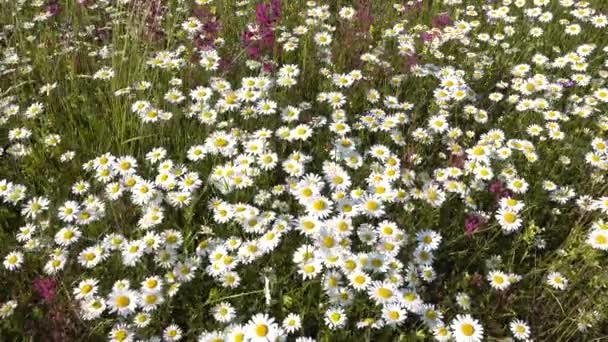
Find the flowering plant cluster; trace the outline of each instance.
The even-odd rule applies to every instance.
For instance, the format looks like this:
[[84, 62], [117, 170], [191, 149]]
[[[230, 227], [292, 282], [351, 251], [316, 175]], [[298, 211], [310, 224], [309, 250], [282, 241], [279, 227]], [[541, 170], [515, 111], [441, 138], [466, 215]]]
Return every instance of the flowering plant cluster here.
[[117, 342], [144, 341], [405, 341], [424, 340], [468, 342], [509, 339], [520, 341], [600, 340], [608, 327], [608, 89], [608, 9], [601, 0], [386, 1], [54, 0], [0, 0], [0, 303], [0, 340], [78, 341], [88, 339]]

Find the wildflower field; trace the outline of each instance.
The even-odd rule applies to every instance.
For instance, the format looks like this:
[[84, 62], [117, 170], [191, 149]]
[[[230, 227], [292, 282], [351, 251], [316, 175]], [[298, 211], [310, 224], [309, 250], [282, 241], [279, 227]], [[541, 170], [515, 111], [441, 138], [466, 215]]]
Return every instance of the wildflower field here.
[[272, 342], [277, 341], [607, 341], [608, 329], [608, 0], [541, 0], [324, 0], [0, 0], [0, 341], [234, 341]]

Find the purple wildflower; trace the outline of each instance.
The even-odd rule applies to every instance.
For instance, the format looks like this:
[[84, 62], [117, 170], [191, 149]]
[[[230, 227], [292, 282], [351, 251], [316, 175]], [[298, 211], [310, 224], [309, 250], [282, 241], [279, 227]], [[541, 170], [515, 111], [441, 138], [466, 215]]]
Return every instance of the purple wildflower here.
[[46, 10], [48, 15], [52, 17], [52, 16], [56, 16], [59, 13], [60, 9], [59, 5], [58, 0], [49, 0], [47, 4]]
[[443, 28], [452, 24], [452, 20], [449, 15], [450, 14], [444, 13], [442, 13], [432, 18], [431, 22], [433, 27]]
[[575, 86], [577, 84], [574, 81], [570, 80], [567, 81], [563, 83], [564, 87], [568, 88], [571, 87]]
[[262, 66], [262, 70], [267, 73], [269, 73], [273, 71], [274, 69], [274, 63], [271, 61], [265, 61]]
[[433, 33], [427, 32], [421, 32], [420, 35], [420, 39], [424, 42], [428, 42], [432, 41], [434, 37]]
[[413, 3], [409, 2], [408, 4], [404, 5], [404, 13], [407, 14], [412, 14], [422, 9], [422, 0], [418, 0]]
[[499, 194], [504, 190], [504, 186], [502, 182], [497, 180], [497, 181], [492, 182], [489, 186], [489, 191], [493, 193], [498, 195]]
[[280, 17], [281, 11], [280, 1], [276, 0], [272, 0], [270, 4], [265, 3], [261, 3], [256, 6], [256, 26], [249, 27], [243, 34], [243, 43], [246, 47], [246, 52], [250, 58], [257, 59], [265, 52], [270, 52], [273, 50], [275, 42], [274, 31], [275, 26]]
[[501, 201], [499, 200], [503, 198], [512, 197], [513, 196], [513, 192], [505, 187], [505, 186], [502, 182], [497, 180], [497, 181], [492, 182], [489, 186], [489, 190], [490, 192], [495, 194], [495, 200], [496, 202]]
[[465, 234], [469, 236], [473, 234], [484, 222], [483, 218], [480, 216], [476, 214], [469, 214], [465, 219]]
[[55, 298], [56, 280], [53, 278], [38, 278], [33, 281], [33, 287], [35, 292], [47, 303], [51, 303]]
[[277, 19], [280, 18], [281, 14], [281, 5], [280, 0], [272, 0], [271, 2], [271, 6], [272, 16]]
[[514, 194], [511, 190], [507, 189], [504, 189], [504, 190], [500, 192], [497, 196], [498, 196], [497, 200], [499, 200], [503, 198], [507, 198], [515, 196], [514, 195]]
[[407, 70], [411, 72], [412, 71], [413, 71], [418, 64], [418, 58], [416, 54], [409, 54], [405, 56], [405, 59], [404, 64]]
[[213, 48], [216, 40], [218, 36], [219, 31], [221, 27], [219, 22], [212, 12], [205, 7], [198, 7], [193, 10], [193, 16], [199, 19], [202, 23], [201, 34], [196, 35], [193, 39], [193, 44], [198, 51], [207, 50]]

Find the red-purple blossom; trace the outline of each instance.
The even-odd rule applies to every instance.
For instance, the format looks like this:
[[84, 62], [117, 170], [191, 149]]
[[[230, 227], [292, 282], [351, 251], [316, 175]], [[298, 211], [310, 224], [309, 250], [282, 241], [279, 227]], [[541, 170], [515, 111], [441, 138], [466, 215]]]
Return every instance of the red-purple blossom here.
[[51, 324], [53, 328], [50, 333], [52, 338], [51, 341], [66, 341], [68, 337], [67, 335], [66, 318], [64, 313], [58, 305], [53, 305], [53, 306], [48, 313], [48, 319]]
[[504, 189], [498, 196], [498, 200], [503, 199], [501, 198], [506, 198], [513, 197], [514, 195], [514, 193], [510, 190], [508, 189]]
[[420, 39], [424, 42], [429, 42], [433, 40], [434, 38], [434, 34], [431, 32], [421, 32], [420, 35]]
[[161, 0], [135, 0], [129, 3], [130, 11], [142, 11], [144, 16], [145, 32], [148, 37], [152, 39], [158, 39], [164, 35], [161, 24], [163, 16], [166, 11], [166, 7]]
[[59, 0], [49, 0], [47, 3], [46, 9], [47, 15], [51, 16], [56, 16], [60, 11], [60, 7], [58, 1]]
[[256, 6], [256, 23], [260, 26], [273, 26], [279, 18], [281, 13], [280, 6], [280, 1], [272, 1], [271, 4], [261, 3]]
[[195, 36], [193, 40], [193, 44], [197, 50], [207, 50], [213, 48], [215, 41], [218, 37], [219, 32], [221, 27], [220, 23], [217, 18], [208, 8], [202, 6], [198, 6], [193, 11], [193, 16], [200, 20], [202, 24], [201, 33]]
[[42, 298], [45, 303], [50, 303], [54, 300], [55, 296], [56, 285], [56, 280], [53, 278], [38, 278], [33, 281], [33, 288], [36, 293]]
[[513, 196], [513, 192], [505, 187], [503, 183], [497, 180], [489, 184], [489, 190], [490, 192], [495, 194], [495, 199], [497, 203], [500, 199]]
[[367, 32], [373, 23], [374, 18], [371, 12], [371, 0], [358, 0], [355, 2], [356, 14], [356, 20], [360, 27], [360, 31]]
[[425, 42], [429, 42], [441, 36], [441, 32], [439, 29], [435, 28], [429, 31], [423, 32], [422, 31], [420, 36], [422, 41]]
[[411, 3], [404, 5], [404, 13], [409, 14], [419, 11], [422, 7], [422, 0], [417, 0], [413, 3]]
[[413, 54], [409, 54], [405, 56], [405, 59], [404, 64], [406, 68], [406, 70], [411, 71], [413, 71], [416, 66], [417, 64], [418, 66], [418, 58], [416, 54], [415, 53]]
[[473, 213], [474, 214], [469, 214], [465, 219], [464, 228], [465, 226], [465, 234], [470, 236], [471, 235], [476, 231], [477, 231], [479, 227], [485, 223], [485, 219], [481, 216]]
[[264, 61], [262, 65], [262, 70], [267, 73], [271, 73], [274, 69], [275, 66], [273, 62], [271, 61]]
[[256, 26], [250, 26], [243, 34], [243, 43], [245, 46], [249, 58], [257, 59], [264, 53], [268, 53], [273, 50], [275, 41], [274, 34], [274, 29], [276, 24], [280, 18], [281, 12], [281, 8], [280, 1], [276, 0], [272, 0], [270, 4], [265, 3], [261, 3], [256, 6]]
[[258, 59], [261, 53], [259, 45], [256, 38], [256, 32], [250, 28], [243, 32], [242, 40], [246, 50], [246, 52], [249, 58]]
[[465, 160], [463, 156], [464, 155], [452, 153], [449, 158], [449, 166], [452, 167], [463, 168], [465, 163]]
[[497, 194], [501, 193], [504, 189], [503, 183], [500, 181], [497, 180], [490, 183], [489, 187], [489, 191], [495, 194]]
[[281, 5], [280, 0], [271, 0], [271, 6], [272, 16], [278, 20], [280, 18], [281, 14]]
[[444, 13], [443, 13], [433, 17], [431, 21], [431, 25], [434, 27], [441, 28], [448, 26], [452, 24], [452, 20], [449, 15], [450, 14]]

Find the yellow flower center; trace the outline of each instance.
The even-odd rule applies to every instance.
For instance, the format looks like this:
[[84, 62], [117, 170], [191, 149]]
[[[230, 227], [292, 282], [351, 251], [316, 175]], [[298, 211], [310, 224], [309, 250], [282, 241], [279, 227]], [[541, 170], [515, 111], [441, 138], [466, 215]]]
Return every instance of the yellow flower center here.
[[153, 304], [157, 302], [157, 296], [153, 294], [147, 294], [144, 298], [144, 302], [147, 304]]
[[355, 276], [353, 280], [355, 282], [353, 283], [359, 284], [359, 285], [364, 283], [366, 279], [365, 277], [361, 275], [356, 275], [358, 276]]
[[505, 221], [506, 222], [510, 224], [515, 222], [516, 220], [516, 215], [510, 212], [507, 212], [503, 214], [503, 218]]
[[334, 247], [335, 243], [335, 241], [331, 236], [328, 236], [324, 237], [322, 242], [323, 244], [326, 248], [330, 248]]
[[224, 265], [229, 265], [231, 264], [233, 260], [232, 257], [228, 256], [224, 256], [222, 260], [223, 260]]
[[313, 209], [319, 211], [324, 210], [326, 207], [326, 203], [322, 200], [317, 200], [313, 202]]
[[474, 327], [471, 324], [465, 323], [463, 325], [462, 323], [461, 330], [462, 334], [466, 336], [471, 336], [473, 335], [475, 331]]
[[384, 288], [379, 288], [377, 291], [377, 293], [379, 297], [384, 299], [388, 299], [392, 297], [393, 293], [390, 289]]
[[313, 273], [315, 271], [315, 267], [312, 265], [308, 265], [304, 266], [304, 272], [309, 273]]
[[264, 324], [257, 324], [255, 328], [255, 334], [259, 337], [263, 337], [267, 335], [268, 333], [268, 327]]
[[119, 341], [123, 341], [126, 340], [127, 336], [127, 333], [123, 330], [118, 330], [120, 331], [116, 331], [114, 335], [115, 340]]
[[81, 293], [85, 294], [89, 293], [92, 289], [93, 288], [90, 284], [86, 284], [81, 287]]
[[394, 320], [398, 320], [400, 317], [400, 315], [398, 311], [390, 311], [388, 314], [389, 319]]
[[214, 142], [214, 145], [217, 147], [223, 147], [227, 146], [228, 142], [226, 139], [222, 138], [216, 138]]
[[126, 307], [130, 304], [130, 300], [129, 297], [122, 295], [120, 295], [115, 299], [115, 303], [118, 308], [122, 308]]
[[368, 211], [374, 211], [378, 209], [378, 203], [372, 200], [373, 201], [367, 201], [366, 205], [365, 206]]
[[345, 262], [345, 266], [347, 270], [354, 270], [356, 267], [356, 263], [352, 260], [348, 260]]
[[383, 233], [386, 235], [392, 235], [394, 231], [390, 226], [387, 226], [383, 228]]

